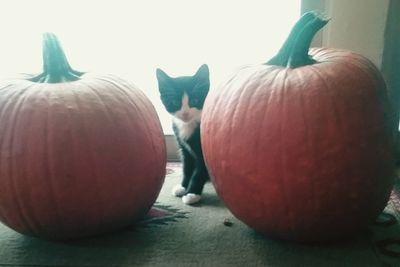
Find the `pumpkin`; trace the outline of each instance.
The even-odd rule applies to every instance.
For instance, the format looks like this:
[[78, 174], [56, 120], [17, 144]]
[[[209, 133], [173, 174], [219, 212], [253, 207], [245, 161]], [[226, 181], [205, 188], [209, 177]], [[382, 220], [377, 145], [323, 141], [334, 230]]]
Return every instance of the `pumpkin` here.
[[166, 163], [166, 150], [160, 122], [152, 104], [138, 88], [130, 83], [114, 76], [78, 72], [71, 68], [56, 36], [51, 33], [45, 33], [43, 44], [44, 72], [39, 75], [29, 75], [0, 81], [0, 219], [4, 224], [21, 233], [47, 239], [69, 239], [104, 233], [116, 230], [134, 223], [146, 214], [156, 200], [164, 180]]
[[201, 136], [204, 155], [216, 191], [234, 215], [252, 228], [271, 237], [300, 241], [320, 241], [344, 238], [361, 231], [377, 217], [387, 202], [393, 183], [393, 161], [391, 148], [390, 119], [391, 115], [384, 82], [377, 68], [365, 57], [350, 51], [328, 48], [309, 48], [313, 37], [328, 21], [311, 12], [304, 14], [295, 25], [278, 54], [265, 64], [249, 65], [240, 68], [210, 93], [206, 100], [202, 115]]

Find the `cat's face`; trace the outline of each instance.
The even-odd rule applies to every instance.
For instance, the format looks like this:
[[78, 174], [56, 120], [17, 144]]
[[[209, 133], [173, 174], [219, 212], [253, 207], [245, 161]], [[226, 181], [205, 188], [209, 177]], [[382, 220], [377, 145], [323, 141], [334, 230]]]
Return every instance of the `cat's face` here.
[[205, 99], [209, 90], [210, 83], [209, 80], [209, 71], [207, 65], [202, 65], [198, 70], [194, 76], [185, 76], [173, 78], [169, 76], [163, 71], [159, 69], [156, 71], [158, 82], [161, 99], [167, 111], [175, 117], [184, 122], [189, 122], [195, 119], [199, 120], [201, 115], [201, 111], [203, 107]]

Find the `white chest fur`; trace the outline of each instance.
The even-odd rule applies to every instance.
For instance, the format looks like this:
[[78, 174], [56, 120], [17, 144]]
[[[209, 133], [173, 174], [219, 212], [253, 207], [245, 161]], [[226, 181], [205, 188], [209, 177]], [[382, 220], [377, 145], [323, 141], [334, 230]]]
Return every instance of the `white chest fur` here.
[[200, 123], [200, 119], [195, 119], [188, 122], [184, 122], [178, 119], [175, 119], [174, 117], [174, 122], [179, 131], [179, 138], [185, 141], [191, 136]]

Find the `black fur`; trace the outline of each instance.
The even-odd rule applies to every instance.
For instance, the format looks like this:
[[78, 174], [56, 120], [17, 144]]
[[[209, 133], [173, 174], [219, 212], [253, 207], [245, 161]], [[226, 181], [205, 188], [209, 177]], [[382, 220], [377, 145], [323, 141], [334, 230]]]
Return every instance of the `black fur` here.
[[[201, 146], [200, 131], [200, 125], [196, 128], [191, 136], [186, 140], [182, 140], [179, 136], [179, 131], [175, 125], [173, 125], [174, 132], [181, 150], [181, 153], [183, 165], [183, 178], [181, 184], [183, 187], [187, 189], [187, 193], [192, 193], [200, 195], [202, 193], [204, 185], [209, 179], [208, 172], [204, 161], [203, 154]], [[187, 148], [189, 146], [190, 150]]]

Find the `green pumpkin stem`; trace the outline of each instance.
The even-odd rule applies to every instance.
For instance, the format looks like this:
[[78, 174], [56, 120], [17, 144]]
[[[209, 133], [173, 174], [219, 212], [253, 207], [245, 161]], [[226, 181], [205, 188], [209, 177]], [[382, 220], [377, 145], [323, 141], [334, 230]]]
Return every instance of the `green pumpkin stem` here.
[[291, 68], [296, 68], [302, 66], [313, 64], [315, 63], [315, 60], [310, 57], [308, 53], [312, 40], [317, 32], [327, 24], [329, 20], [320, 17], [314, 12], [307, 12], [300, 18], [292, 29], [289, 35], [285, 41], [282, 47], [279, 51], [278, 54], [268, 61], [266, 64], [270, 65], [274, 65]]
[[83, 73], [72, 69], [68, 62], [68, 61], [58, 39], [55, 34], [51, 33], [43, 33], [43, 73], [40, 74], [30, 79], [31, 81], [41, 83], [54, 83], [69, 82], [78, 80]]
[[306, 24], [315, 18], [315, 14], [310, 12], [308, 12], [303, 15], [296, 23], [293, 27], [289, 35], [282, 46], [277, 54], [265, 64], [272, 65], [286, 66], [294, 44], [296, 39], [297, 38], [300, 31], [304, 28]]

